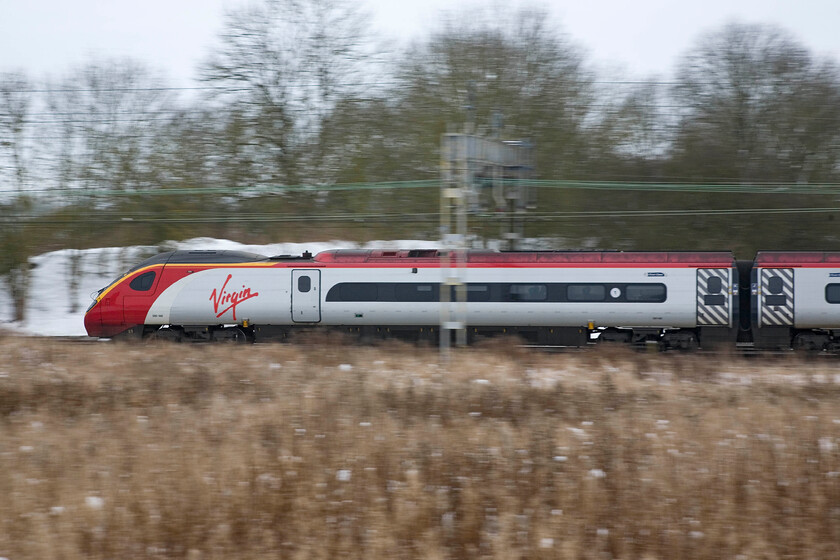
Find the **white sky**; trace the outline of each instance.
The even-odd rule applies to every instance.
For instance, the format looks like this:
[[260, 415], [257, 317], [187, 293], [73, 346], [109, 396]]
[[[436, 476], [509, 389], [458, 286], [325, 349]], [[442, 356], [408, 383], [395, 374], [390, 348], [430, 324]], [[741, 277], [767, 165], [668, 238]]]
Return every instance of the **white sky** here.
[[[33, 79], [58, 75], [95, 57], [130, 56], [166, 73], [172, 86], [190, 86], [198, 62], [208, 53], [222, 24], [224, 9], [243, 5], [248, 0], [0, 0], [0, 71], [25, 70]], [[589, 60], [608, 70], [612, 77], [621, 70], [624, 76], [668, 75], [678, 56], [686, 51], [701, 33], [716, 29], [728, 22], [774, 23], [789, 31], [816, 54], [830, 56], [840, 62], [840, 0], [537, 0], [533, 1], [511, 0], [502, 4], [510, 6], [540, 6], [546, 8], [554, 19], [589, 56]], [[374, 27], [383, 35], [396, 39], [419, 38], [435, 25], [444, 11], [483, 3], [478, 0], [361, 0], [372, 14]]]

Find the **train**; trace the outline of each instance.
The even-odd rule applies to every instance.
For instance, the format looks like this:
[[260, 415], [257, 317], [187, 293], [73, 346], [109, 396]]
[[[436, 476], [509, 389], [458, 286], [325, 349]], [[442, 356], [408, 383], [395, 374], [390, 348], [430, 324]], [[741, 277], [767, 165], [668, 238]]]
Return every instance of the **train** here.
[[432, 249], [392, 250], [345, 250], [273, 256], [230, 250], [175, 250], [146, 259], [98, 292], [83, 317], [88, 336], [102, 338], [152, 338], [177, 341], [223, 341], [256, 342], [287, 339], [304, 330], [332, 329], [368, 338], [391, 337], [438, 342], [442, 332], [452, 337], [454, 323], [465, 329], [469, 341], [501, 334], [516, 336], [533, 345], [582, 347], [597, 342], [656, 345], [667, 351], [741, 346], [759, 349], [800, 349], [831, 352], [840, 351], [840, 252], [810, 251], [759, 251], [752, 260], [737, 260], [732, 251], [522, 251], [471, 250], [455, 253]]

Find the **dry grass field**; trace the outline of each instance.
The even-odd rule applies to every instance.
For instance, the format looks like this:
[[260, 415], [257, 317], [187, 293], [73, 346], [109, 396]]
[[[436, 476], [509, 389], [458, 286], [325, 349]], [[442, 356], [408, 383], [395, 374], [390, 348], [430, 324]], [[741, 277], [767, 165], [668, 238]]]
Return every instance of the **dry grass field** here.
[[447, 366], [438, 365], [436, 351], [401, 344], [361, 348], [326, 339], [297, 345], [159, 345], [83, 344], [5, 337], [0, 344], [0, 556], [10, 560], [166, 558], [209, 559], [304, 558], [533, 558], [716, 559], [837, 558], [840, 549], [840, 359], [754, 358], [635, 354], [618, 350], [561, 354], [534, 354], [501, 342], [456, 352]]

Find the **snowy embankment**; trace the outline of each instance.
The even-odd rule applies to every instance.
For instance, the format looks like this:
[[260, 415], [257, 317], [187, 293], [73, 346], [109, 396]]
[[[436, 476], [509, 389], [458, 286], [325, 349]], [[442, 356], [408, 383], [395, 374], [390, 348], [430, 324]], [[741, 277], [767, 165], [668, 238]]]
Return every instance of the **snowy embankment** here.
[[31, 258], [32, 271], [24, 322], [12, 323], [14, 310], [5, 278], [0, 278], [0, 326], [22, 333], [49, 336], [86, 336], [83, 323], [84, 313], [92, 301], [92, 295], [141, 261], [160, 252], [176, 249], [209, 250], [238, 250], [254, 252], [268, 256], [284, 254], [298, 255], [307, 250], [314, 254], [327, 249], [376, 248], [412, 249], [438, 247], [438, 242], [413, 240], [391, 241], [376, 241], [363, 244], [341, 241], [306, 243], [288, 243], [264, 245], [246, 245], [231, 241], [206, 238], [199, 238], [180, 242], [170, 242], [160, 246], [113, 247], [82, 250], [68, 249], [50, 252]]

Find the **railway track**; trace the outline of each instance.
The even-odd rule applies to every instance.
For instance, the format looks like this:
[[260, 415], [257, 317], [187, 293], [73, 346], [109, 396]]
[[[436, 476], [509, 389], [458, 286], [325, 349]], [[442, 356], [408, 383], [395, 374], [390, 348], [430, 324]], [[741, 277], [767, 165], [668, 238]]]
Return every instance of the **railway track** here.
[[[775, 358], [800, 356], [817, 359], [839, 359], [840, 354], [828, 352], [798, 352], [791, 349], [785, 350], [755, 349], [751, 343], [738, 343], [734, 352], [728, 349], [721, 350], [713, 349], [705, 350], [701, 348], [694, 351], [664, 350], [660, 348], [658, 344], [651, 343], [637, 346], [624, 346], [628, 349], [640, 354], [658, 354], [671, 356], [678, 355], [689, 355], [707, 358], [717, 358], [735, 355], [748, 358]], [[22, 340], [43, 341], [82, 345], [120, 342], [112, 339], [103, 339], [86, 336], [47, 336], [8, 334], [9, 337], [16, 337]], [[532, 350], [536, 352], [564, 354], [597, 351], [600, 345], [594, 342], [582, 347], [563, 346], [553, 345], [519, 344], [516, 348]], [[291, 341], [282, 342], [270, 341], [257, 344], [308, 344]], [[431, 354], [437, 353], [437, 346], [428, 346]], [[369, 345], [372, 343], [364, 342], [359, 345]]]

